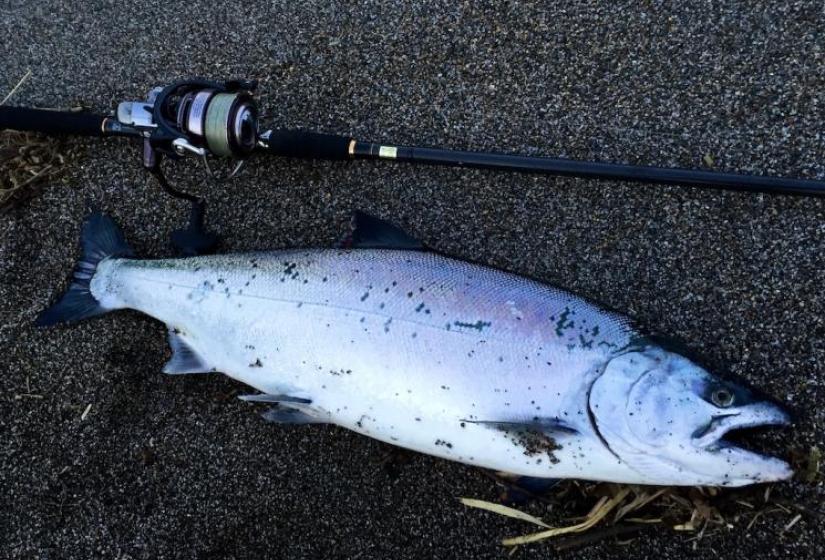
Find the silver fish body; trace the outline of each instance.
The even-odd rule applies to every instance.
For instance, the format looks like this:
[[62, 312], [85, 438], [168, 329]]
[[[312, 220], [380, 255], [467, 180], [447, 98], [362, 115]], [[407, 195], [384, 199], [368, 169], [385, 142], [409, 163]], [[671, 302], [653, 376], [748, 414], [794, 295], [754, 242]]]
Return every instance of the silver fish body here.
[[[452, 460], [524, 476], [555, 478], [577, 478], [631, 483], [738, 485], [789, 477], [785, 463], [721, 443], [720, 436], [738, 426], [727, 409], [725, 428], [719, 427], [717, 407], [706, 394], [716, 379], [691, 362], [656, 346], [638, 333], [626, 319], [564, 291], [522, 277], [423, 251], [380, 249], [321, 249], [163, 260], [140, 260], [112, 257], [102, 259], [91, 276], [88, 290], [103, 310], [133, 308], [167, 323], [175, 355], [167, 366], [168, 373], [219, 371], [255, 388], [283, 412], [272, 417], [283, 420], [292, 412], [299, 421], [333, 423], [382, 441]], [[782, 410], [751, 398], [745, 390], [724, 385], [744, 402], [735, 403], [751, 415], [750, 424], [788, 422]]]

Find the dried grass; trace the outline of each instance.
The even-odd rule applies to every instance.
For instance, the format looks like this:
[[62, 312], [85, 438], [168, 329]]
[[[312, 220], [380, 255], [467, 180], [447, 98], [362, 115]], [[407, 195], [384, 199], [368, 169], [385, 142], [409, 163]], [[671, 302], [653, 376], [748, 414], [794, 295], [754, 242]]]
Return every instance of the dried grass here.
[[516, 546], [549, 540], [555, 548], [560, 550], [592, 544], [608, 538], [616, 538], [639, 532], [654, 526], [666, 527], [675, 532], [688, 533], [695, 549], [703, 538], [739, 527], [747, 531], [768, 515], [782, 514], [788, 518], [782, 531], [789, 531], [806, 516], [821, 517], [821, 512], [801, 505], [791, 504], [771, 497], [770, 487], [726, 490], [695, 487], [650, 487], [627, 485], [582, 483], [571, 481], [558, 484], [547, 503], [573, 503], [573, 508], [588, 512], [580, 517], [568, 518], [566, 523], [554, 525], [546, 520], [510, 507], [480, 500], [461, 498], [465, 505], [539, 525], [546, 530], [502, 540], [503, 546]]
[[[38, 188], [59, 175], [69, 159], [70, 153], [66, 144], [61, 140], [33, 133], [8, 130], [0, 130], [0, 213], [7, 211], [15, 204], [23, 201], [36, 194]], [[0, 106], [5, 104], [26, 81], [32, 75], [29, 70], [0, 102]]]
[[41, 186], [57, 177], [61, 174], [71, 155], [67, 145], [63, 141], [33, 133], [6, 130], [0, 132], [0, 213], [7, 211], [15, 204], [23, 201], [36, 194]]

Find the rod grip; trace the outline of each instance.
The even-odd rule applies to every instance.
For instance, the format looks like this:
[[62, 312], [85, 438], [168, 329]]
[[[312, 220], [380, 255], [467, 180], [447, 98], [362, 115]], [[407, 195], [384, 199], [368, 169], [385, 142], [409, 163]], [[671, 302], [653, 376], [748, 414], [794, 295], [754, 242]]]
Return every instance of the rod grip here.
[[49, 134], [64, 134], [84, 136], [104, 136], [103, 123], [106, 116], [80, 112], [67, 112], [17, 107], [0, 107], [0, 130], [5, 129], [38, 132]]
[[349, 149], [352, 138], [343, 136], [300, 130], [282, 130], [271, 130], [266, 141], [266, 150], [273, 155], [288, 157], [310, 159], [337, 160], [346, 160], [350, 158]]

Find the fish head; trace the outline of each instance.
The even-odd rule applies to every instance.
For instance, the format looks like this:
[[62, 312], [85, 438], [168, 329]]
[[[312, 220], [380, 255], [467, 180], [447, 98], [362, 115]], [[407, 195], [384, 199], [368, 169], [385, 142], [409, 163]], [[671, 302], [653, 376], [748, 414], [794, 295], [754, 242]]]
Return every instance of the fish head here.
[[589, 404], [595, 425], [603, 441], [618, 458], [640, 474], [646, 484], [735, 486], [788, 479], [794, 474], [788, 464], [779, 459], [762, 455], [737, 446], [722, 438], [731, 431], [762, 426], [790, 425], [790, 416], [781, 406], [741, 385], [718, 378], [687, 358], [654, 345], [627, 352], [613, 358], [591, 388]]

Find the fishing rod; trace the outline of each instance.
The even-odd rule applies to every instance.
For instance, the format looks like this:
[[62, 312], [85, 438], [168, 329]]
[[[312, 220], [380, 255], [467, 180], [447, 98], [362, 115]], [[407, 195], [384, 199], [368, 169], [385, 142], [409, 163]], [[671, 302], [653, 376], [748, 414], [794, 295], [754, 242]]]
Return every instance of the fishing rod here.
[[[253, 80], [212, 81], [197, 78], [178, 81], [164, 87], [153, 88], [145, 101], [121, 102], [113, 115], [102, 115], [0, 106], [0, 129], [99, 137], [120, 136], [144, 140], [143, 165], [157, 178], [164, 190], [173, 196], [189, 200], [193, 203], [189, 227], [173, 232], [173, 243], [186, 254], [207, 253], [217, 242], [217, 238], [206, 232], [203, 226], [205, 205], [202, 200], [172, 187], [164, 176], [161, 165], [162, 159], [201, 158], [208, 179], [219, 181], [228, 180], [238, 173], [250, 156], [257, 153], [296, 158], [340, 161], [353, 160], [387, 160], [412, 163], [646, 183], [680, 185], [785, 195], [825, 196], [825, 181], [772, 176], [584, 161], [571, 159], [527, 156], [384, 144], [357, 140], [351, 137], [310, 131], [277, 129], [261, 131], [258, 108], [253, 96], [258, 84]], [[214, 161], [229, 162], [224, 173], [215, 172]]]

